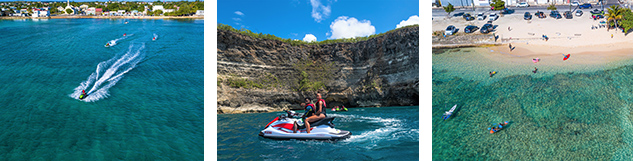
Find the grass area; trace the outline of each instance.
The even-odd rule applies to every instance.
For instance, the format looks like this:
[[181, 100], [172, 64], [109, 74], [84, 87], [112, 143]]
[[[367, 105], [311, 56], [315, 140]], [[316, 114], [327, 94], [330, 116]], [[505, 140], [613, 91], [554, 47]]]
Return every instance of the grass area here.
[[385, 35], [385, 34], [397, 31], [397, 30], [414, 27], [416, 28], [420, 25], [411, 25], [388, 31], [384, 33], [376, 34], [365, 37], [348, 38], [338, 39], [331, 39], [315, 42], [308, 42], [300, 40], [284, 39], [271, 34], [255, 33], [249, 30], [245, 29], [236, 29], [229, 25], [221, 24], [219, 23], [217, 27], [218, 29], [231, 31], [242, 34], [248, 36], [265, 39], [272, 40], [277, 40], [291, 44], [292, 46], [309, 45], [319, 45], [339, 43], [352, 43], [369, 40], [369, 39]]
[[333, 78], [334, 72], [339, 70], [333, 62], [326, 63], [317, 61], [309, 60], [301, 60], [294, 64], [293, 63], [293, 67], [298, 74], [299, 72], [298, 78], [299, 78], [297, 86], [293, 89], [296, 91], [310, 91], [327, 90], [325, 84], [329, 82]]

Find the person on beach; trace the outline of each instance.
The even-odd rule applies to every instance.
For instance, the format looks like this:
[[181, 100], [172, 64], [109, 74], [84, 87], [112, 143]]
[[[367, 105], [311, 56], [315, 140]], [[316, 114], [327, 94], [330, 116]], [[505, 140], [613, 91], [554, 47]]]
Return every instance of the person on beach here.
[[491, 77], [497, 73], [496, 71], [491, 71], [493, 72], [489, 72], [489, 76]]
[[514, 50], [513, 49], [513, 48], [510, 42], [509, 47], [510, 51]]
[[611, 38], [613, 38], [613, 34], [611, 34]]
[[531, 72], [536, 73], [538, 69], [535, 67], [533, 71]]
[[508, 28], [508, 31], [511, 31], [510, 25]]

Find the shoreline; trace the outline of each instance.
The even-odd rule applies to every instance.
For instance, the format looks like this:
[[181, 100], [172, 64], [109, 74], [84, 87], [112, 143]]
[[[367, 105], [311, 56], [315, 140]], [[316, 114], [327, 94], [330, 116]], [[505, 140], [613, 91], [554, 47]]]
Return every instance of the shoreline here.
[[96, 19], [204, 19], [204, 16], [51, 16], [49, 17], [0, 17], [0, 21], [2, 19], [12, 20], [13, 19], [87, 19], [91, 18]]

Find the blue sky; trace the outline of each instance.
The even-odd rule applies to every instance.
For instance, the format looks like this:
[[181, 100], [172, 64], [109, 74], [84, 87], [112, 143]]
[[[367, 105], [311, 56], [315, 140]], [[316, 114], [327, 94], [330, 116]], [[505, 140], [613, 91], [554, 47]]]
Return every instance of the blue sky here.
[[217, 3], [217, 19], [218, 23], [230, 25], [237, 29], [244, 28], [256, 33], [271, 34], [283, 38], [287, 38], [310, 41], [314, 39], [310, 34], [316, 37], [316, 41], [322, 41], [328, 39], [356, 37], [382, 33], [396, 28], [398, 24], [405, 25], [418, 23], [419, 7], [417, 0], [394, 0], [390, 1], [384, 0], [219, 0]]

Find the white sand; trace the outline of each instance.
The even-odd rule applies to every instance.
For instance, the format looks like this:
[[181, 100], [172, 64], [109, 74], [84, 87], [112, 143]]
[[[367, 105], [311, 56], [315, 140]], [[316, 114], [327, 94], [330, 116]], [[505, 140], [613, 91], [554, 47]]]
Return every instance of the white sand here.
[[[591, 25], [597, 26], [603, 19], [595, 21], [591, 17], [588, 9], [582, 16], [571, 19], [554, 19], [550, 17], [543, 19], [534, 16], [531, 21], [523, 20], [523, 13], [517, 13], [500, 17], [492, 25], [498, 25], [494, 33], [504, 39], [503, 44], [511, 43], [514, 48], [511, 52], [507, 45], [475, 49], [468, 49], [473, 52], [462, 52], [443, 54], [433, 56], [433, 65], [434, 71], [447, 70], [449, 75], [472, 80], [493, 80], [514, 75], [531, 75], [535, 77], [550, 76], [557, 73], [578, 72], [594, 72], [598, 70], [613, 69], [621, 66], [633, 64], [633, 34], [626, 36], [621, 31], [602, 28], [592, 30]], [[449, 25], [454, 25], [459, 29], [458, 34], [465, 34], [462, 29], [467, 25], [475, 25], [480, 27], [487, 22], [482, 20], [466, 21], [460, 17], [454, 17], [450, 19], [436, 18], [433, 22], [433, 31], [443, 30]], [[494, 70], [500, 72], [492, 78], [487, 77], [487, 73]], [[569, 60], [563, 61], [563, 54], [571, 54]], [[542, 35], [546, 35], [550, 38], [547, 42], [541, 39]], [[538, 57], [541, 61], [534, 64], [531, 59]], [[534, 66], [539, 69], [537, 73], [533, 75]], [[470, 34], [482, 34], [478, 31]], [[544, 11], [547, 15], [550, 11]], [[512, 30], [508, 31], [509, 26]]]

